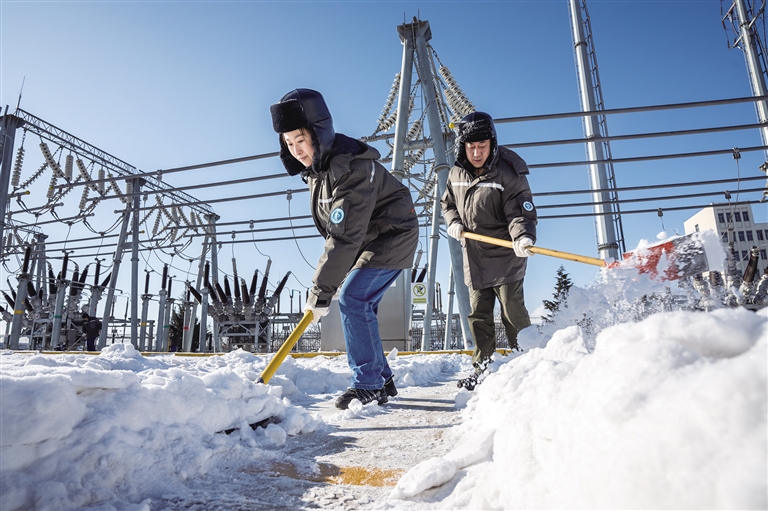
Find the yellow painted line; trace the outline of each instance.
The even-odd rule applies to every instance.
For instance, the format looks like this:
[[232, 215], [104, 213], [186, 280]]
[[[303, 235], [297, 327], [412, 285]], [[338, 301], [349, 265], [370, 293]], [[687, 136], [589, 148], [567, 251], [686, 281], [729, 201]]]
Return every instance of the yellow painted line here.
[[247, 467], [240, 470], [243, 472], [253, 474], [274, 474], [295, 479], [319, 483], [342, 484], [360, 486], [385, 487], [394, 487], [399, 479], [406, 471], [401, 469], [386, 469], [357, 466], [338, 466], [327, 463], [317, 463], [318, 470], [310, 472], [300, 470], [292, 463], [285, 461], [273, 461], [261, 466]]

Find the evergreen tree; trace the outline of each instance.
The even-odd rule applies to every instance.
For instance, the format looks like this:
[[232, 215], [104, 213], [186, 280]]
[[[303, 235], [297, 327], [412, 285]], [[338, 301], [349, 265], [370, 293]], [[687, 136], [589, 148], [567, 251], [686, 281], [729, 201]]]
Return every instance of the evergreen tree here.
[[553, 294], [554, 301], [547, 300], [543, 300], [544, 307], [549, 311], [548, 315], [542, 317], [545, 323], [553, 323], [555, 314], [560, 310], [560, 306], [567, 307], [567, 298], [569, 291], [573, 284], [568, 274], [562, 265], [557, 269], [557, 278], [555, 291]]

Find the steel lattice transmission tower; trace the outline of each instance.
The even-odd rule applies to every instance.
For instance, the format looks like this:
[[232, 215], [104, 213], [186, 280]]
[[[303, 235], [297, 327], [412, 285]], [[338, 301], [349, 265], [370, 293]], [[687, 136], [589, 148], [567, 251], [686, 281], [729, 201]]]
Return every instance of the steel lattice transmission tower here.
[[[439, 202], [446, 188], [448, 171], [454, 162], [454, 133], [449, 124], [475, 110], [446, 67], [441, 64], [429, 42], [432, 36], [429, 22], [415, 18], [411, 23], [405, 23], [397, 28], [403, 48], [402, 70], [397, 74], [375, 132], [368, 140], [393, 140], [391, 154], [381, 160], [385, 162], [391, 161], [391, 171], [397, 178], [422, 182], [415, 205], [422, 210], [420, 216], [428, 216], [431, 223], [428, 251], [426, 308], [424, 313], [422, 350], [430, 349], [435, 296], [438, 249], [442, 216]], [[451, 261], [451, 286], [455, 290], [464, 338], [464, 349], [471, 349], [473, 341], [466, 319], [470, 311], [468, 290], [463, 279], [462, 249], [458, 241], [448, 237], [448, 244]], [[448, 347], [451, 336], [451, 316], [452, 302], [448, 302], [449, 319], [446, 323], [444, 347]], [[416, 174], [411, 170], [420, 163], [429, 168], [423, 175]], [[394, 126], [394, 135], [378, 135], [389, 130]], [[424, 158], [428, 149], [432, 149], [432, 159]], [[413, 83], [415, 69], [417, 83]], [[396, 99], [396, 109], [392, 111]], [[437, 59], [439, 67], [434, 64]]]

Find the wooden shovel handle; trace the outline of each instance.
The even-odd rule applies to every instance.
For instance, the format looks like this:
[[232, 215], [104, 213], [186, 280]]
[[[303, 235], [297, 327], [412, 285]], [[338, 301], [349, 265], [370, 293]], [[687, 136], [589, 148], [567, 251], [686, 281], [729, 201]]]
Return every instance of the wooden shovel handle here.
[[[597, 258], [564, 252], [532, 245], [526, 248], [534, 253], [592, 265], [602, 267], [606, 266], [605, 261]], [[512, 249], [514, 249], [514, 245], [512, 241], [504, 240], [492, 237], [464, 231], [463, 236], [467, 238]]]

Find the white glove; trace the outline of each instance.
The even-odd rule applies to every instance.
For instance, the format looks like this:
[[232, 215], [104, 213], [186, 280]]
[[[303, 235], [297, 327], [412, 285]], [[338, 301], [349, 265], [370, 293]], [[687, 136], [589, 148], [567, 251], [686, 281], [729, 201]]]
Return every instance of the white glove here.
[[326, 316], [329, 312], [329, 307], [317, 307], [310, 304], [306, 303], [304, 307], [304, 312], [311, 311], [313, 316], [311, 324], [317, 324], [322, 317]]
[[464, 229], [462, 224], [458, 222], [455, 222], [448, 226], [447, 230], [447, 234], [453, 238], [460, 241], [462, 237], [462, 233]]
[[514, 241], [514, 248], [515, 254], [519, 257], [527, 257], [535, 255], [527, 248], [534, 245], [533, 239], [527, 236], [523, 236]]

